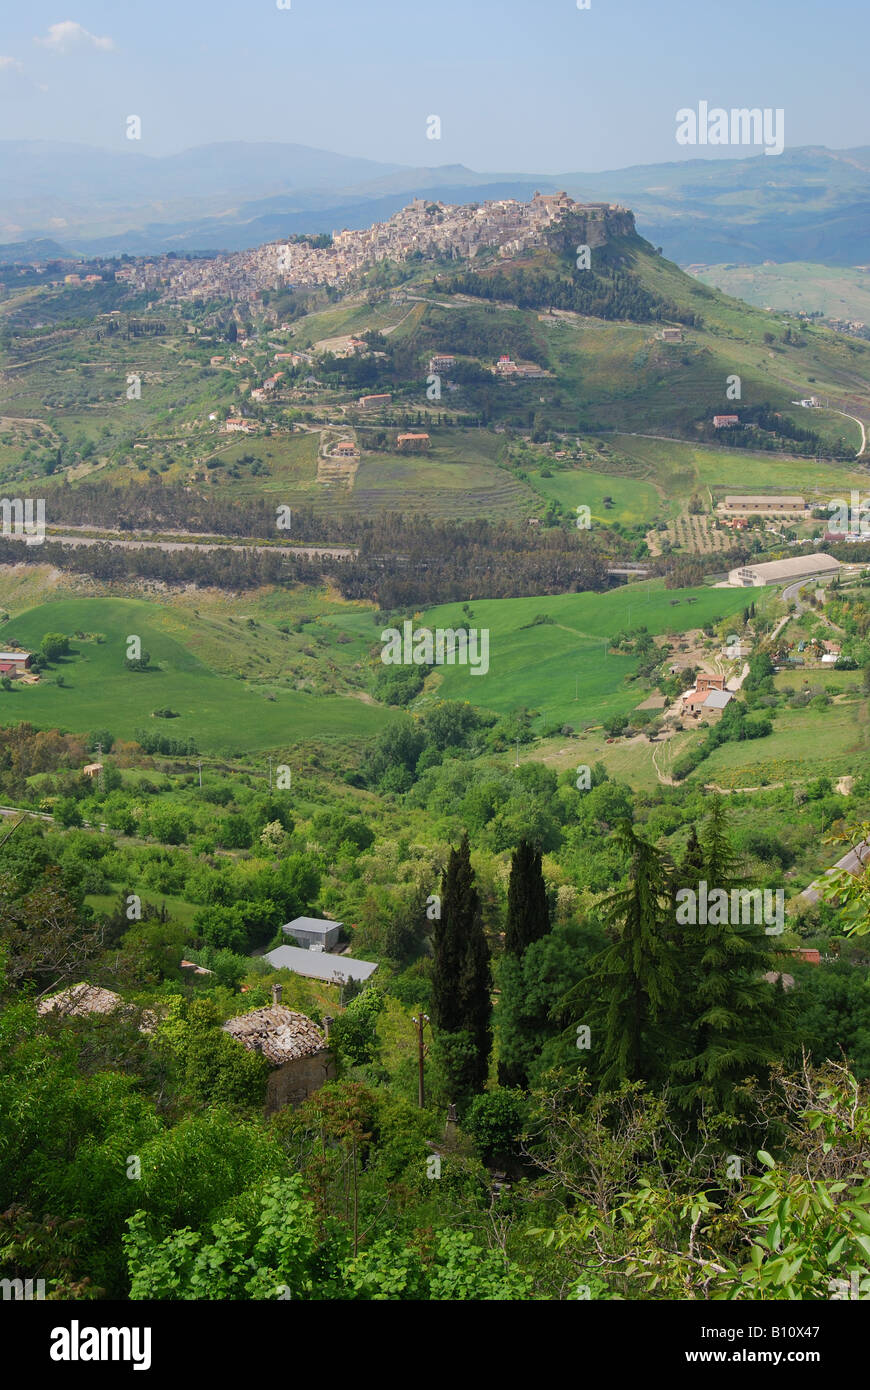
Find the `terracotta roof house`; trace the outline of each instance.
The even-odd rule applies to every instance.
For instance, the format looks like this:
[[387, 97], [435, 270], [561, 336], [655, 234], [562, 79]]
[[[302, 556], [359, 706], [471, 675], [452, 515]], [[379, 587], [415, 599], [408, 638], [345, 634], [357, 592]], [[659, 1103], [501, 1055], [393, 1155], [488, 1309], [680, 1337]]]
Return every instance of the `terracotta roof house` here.
[[336, 1074], [333, 1056], [327, 1045], [327, 1037], [310, 1018], [281, 1005], [282, 986], [274, 985], [272, 989], [272, 1005], [233, 1018], [223, 1025], [223, 1030], [249, 1050], [260, 1053], [271, 1067], [267, 1088], [265, 1111], [268, 1115], [289, 1105], [298, 1105]]
[[[39, 1001], [37, 1011], [41, 1017], [53, 1012], [66, 1017], [85, 1017], [96, 1014], [107, 1015], [116, 1011], [135, 1012], [135, 1006], [127, 1004], [120, 995], [110, 990], [81, 982]], [[152, 1033], [157, 1025], [157, 1016], [152, 1010], [146, 1009], [142, 1013], [139, 1032]]]
[[41, 1016], [53, 1011], [64, 1015], [81, 1017], [96, 1013], [101, 1014], [111, 1013], [123, 1003], [121, 996], [107, 989], [93, 986], [83, 982], [69, 987], [47, 998], [40, 1000], [37, 1006], [37, 1011]]

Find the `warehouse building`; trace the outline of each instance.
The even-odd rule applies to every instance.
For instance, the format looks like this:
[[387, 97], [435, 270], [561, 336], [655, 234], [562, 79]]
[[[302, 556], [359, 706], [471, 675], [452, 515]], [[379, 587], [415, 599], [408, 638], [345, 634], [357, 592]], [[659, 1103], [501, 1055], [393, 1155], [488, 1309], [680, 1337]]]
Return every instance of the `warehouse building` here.
[[814, 553], [771, 562], [739, 566], [729, 572], [728, 582], [731, 587], [751, 587], [796, 582], [802, 579], [821, 578], [834, 575], [840, 568], [840, 562], [832, 556], [820, 553]]
[[346, 956], [302, 949], [294, 946], [282, 945], [267, 953], [263, 958], [275, 969], [286, 969], [303, 976], [341, 985], [352, 979], [359, 982], [366, 981], [377, 969], [377, 963], [363, 961]]
[[285, 936], [296, 942], [299, 946], [306, 948], [320, 948], [328, 951], [339, 942], [342, 924], [328, 919], [319, 919], [301, 916], [282, 926], [282, 931]]

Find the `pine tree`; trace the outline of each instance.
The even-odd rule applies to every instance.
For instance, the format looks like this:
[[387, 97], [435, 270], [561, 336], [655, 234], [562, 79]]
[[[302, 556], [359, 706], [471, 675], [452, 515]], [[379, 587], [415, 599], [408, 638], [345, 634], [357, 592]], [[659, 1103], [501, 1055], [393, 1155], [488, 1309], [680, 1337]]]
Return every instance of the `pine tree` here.
[[[668, 1023], [678, 1003], [672, 930], [671, 867], [665, 855], [639, 837], [630, 822], [624, 822], [617, 833], [630, 858], [629, 883], [605, 900], [603, 906], [609, 931], [615, 940], [593, 962], [592, 983], [600, 1002], [597, 1010], [602, 1036], [600, 1051], [604, 1088], [626, 1080], [651, 1080], [665, 1074], [673, 1044]], [[597, 1050], [593, 1024], [593, 1051]]]
[[465, 1052], [465, 1060], [450, 1079], [457, 1094], [482, 1089], [487, 1077], [489, 1052], [491, 1048], [491, 975], [489, 953], [483, 928], [479, 894], [475, 886], [468, 837], [465, 833], [458, 850], [452, 848], [442, 882], [441, 915], [434, 932], [434, 959], [431, 1004], [433, 1024], [438, 1034], [453, 1037], [463, 1033], [471, 1045]]
[[750, 1077], [763, 1078], [773, 1063], [781, 1058], [790, 1046], [789, 1006], [779, 982], [772, 984], [764, 976], [776, 967], [776, 958], [753, 901], [737, 897], [746, 887], [739, 873], [739, 859], [730, 840], [723, 798], [715, 799], [699, 841], [703, 860], [699, 882], [705, 882], [707, 901], [715, 890], [724, 889], [729, 898], [721, 911], [708, 906], [707, 921], [685, 926], [685, 969], [683, 973], [689, 1046], [687, 1055], [674, 1064], [674, 1096], [685, 1109], [697, 1112], [702, 1107], [710, 1114], [738, 1114], [741, 1108], [739, 1084]]
[[547, 935], [550, 929], [549, 905], [542, 870], [542, 855], [528, 840], [521, 840], [512, 857], [505, 935], [505, 952], [499, 967], [499, 1001], [496, 1015], [500, 1039], [498, 1072], [499, 1084], [508, 1087], [525, 1087], [528, 1083], [526, 1059], [530, 1041], [541, 1036], [547, 1025], [547, 1013], [538, 1006], [530, 1008], [527, 1003], [523, 972], [522, 959], [528, 946]]

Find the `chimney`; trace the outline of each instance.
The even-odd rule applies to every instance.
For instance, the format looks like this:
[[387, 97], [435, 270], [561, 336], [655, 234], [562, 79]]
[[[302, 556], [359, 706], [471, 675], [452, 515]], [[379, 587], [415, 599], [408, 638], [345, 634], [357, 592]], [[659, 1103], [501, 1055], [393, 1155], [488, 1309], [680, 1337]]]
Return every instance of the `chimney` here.
[[282, 994], [282, 985], [279, 983], [272, 985], [272, 1006], [276, 1007], [281, 1004]]
[[324, 1016], [322, 1022], [325, 1039], [328, 1041], [330, 1036], [331, 1027], [334, 1021], [334, 1019], [330, 1016]]

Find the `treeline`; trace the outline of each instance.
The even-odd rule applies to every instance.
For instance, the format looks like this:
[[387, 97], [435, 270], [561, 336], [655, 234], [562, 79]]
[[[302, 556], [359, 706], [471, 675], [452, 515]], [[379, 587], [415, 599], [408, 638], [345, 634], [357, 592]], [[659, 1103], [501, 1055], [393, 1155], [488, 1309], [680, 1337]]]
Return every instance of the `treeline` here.
[[385, 517], [366, 535], [356, 562], [343, 564], [334, 575], [344, 597], [373, 598], [384, 608], [398, 608], [434, 601], [445, 602], [474, 597], [502, 597], [604, 589], [608, 587], [607, 560], [599, 539], [587, 533], [558, 528], [536, 530], [480, 520], [460, 525], [434, 522], [424, 518]]
[[[351, 516], [318, 517], [309, 508], [292, 510], [292, 539], [357, 546], [357, 558], [295, 556], [268, 549], [123, 549], [107, 543], [79, 548], [48, 540], [37, 549], [0, 537], [0, 563], [48, 563], [106, 581], [134, 577], [239, 590], [265, 585], [318, 584], [328, 575], [346, 598], [374, 599], [383, 609], [485, 596], [500, 597], [602, 589], [608, 586], [607, 561], [625, 547], [619, 537], [608, 532], [605, 538], [565, 527], [535, 529], [481, 518], [456, 524], [390, 512], [369, 520]], [[200, 533], [289, 540], [287, 533], [278, 532], [274, 507], [260, 500], [232, 503], [203, 498], [184, 489], [149, 483], [120, 493], [91, 486], [73, 490], [65, 485], [52, 494], [49, 511], [53, 522], [101, 526], [125, 533], [137, 528], [182, 529]]]
[[[776, 449], [778, 440], [788, 440], [794, 447], [795, 452], [808, 457], [818, 455], [839, 458], [853, 458], [853, 451], [841, 438], [835, 445], [824, 439], [815, 431], [801, 427], [771, 407], [769, 401], [757, 405], [740, 407], [740, 422], [737, 426], [716, 428], [711, 421], [717, 409], [710, 406], [701, 423], [701, 438], [731, 447], [770, 450]], [[759, 435], [773, 436], [766, 439]]]
[[[263, 548], [238, 551], [229, 549], [207, 550], [195, 548], [167, 551], [156, 549], [123, 549], [108, 543], [82, 547], [47, 541], [37, 549], [0, 536], [0, 564], [49, 564], [63, 570], [87, 574], [103, 582], [136, 578], [143, 578], [174, 585], [194, 583], [197, 587], [214, 587], [239, 591], [266, 585], [315, 584], [322, 582], [324, 571], [318, 562], [296, 557], [286, 557]], [[337, 566], [343, 562], [335, 560], [331, 564]]]

